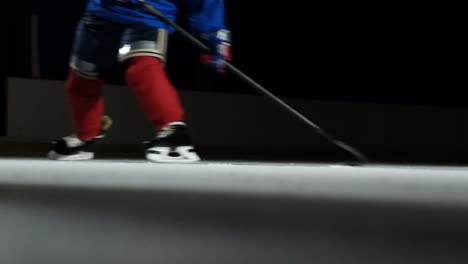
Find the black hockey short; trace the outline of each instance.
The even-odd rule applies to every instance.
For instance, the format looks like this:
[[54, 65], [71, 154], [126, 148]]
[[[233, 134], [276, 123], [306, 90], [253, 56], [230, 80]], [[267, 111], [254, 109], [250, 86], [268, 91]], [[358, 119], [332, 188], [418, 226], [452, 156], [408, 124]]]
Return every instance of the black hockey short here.
[[100, 79], [103, 74], [113, 71], [117, 62], [121, 62], [129, 58], [139, 56], [153, 56], [165, 60], [168, 34], [166, 30], [152, 27], [140, 23], [128, 24], [122, 24], [109, 21], [96, 16], [92, 14], [85, 14], [80, 21], [77, 28], [70, 61], [70, 67], [74, 69], [80, 77], [88, 79]]

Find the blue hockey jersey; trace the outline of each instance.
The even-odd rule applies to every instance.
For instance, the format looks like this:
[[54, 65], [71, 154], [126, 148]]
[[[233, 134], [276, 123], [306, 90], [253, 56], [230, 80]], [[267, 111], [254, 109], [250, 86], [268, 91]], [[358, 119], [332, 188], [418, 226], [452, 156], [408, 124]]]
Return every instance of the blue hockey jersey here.
[[[175, 21], [179, 8], [183, 5], [188, 17], [187, 18], [191, 31], [196, 34], [200, 34], [213, 32], [225, 27], [224, 15], [224, 4], [223, 0], [146, 0], [147, 3], [153, 6], [169, 19]], [[125, 24], [139, 22], [147, 25], [166, 29], [171, 33], [174, 29], [149, 12], [142, 6], [138, 6], [124, 1], [110, 0], [90, 0], [87, 6], [87, 11], [105, 19], [115, 22]]]

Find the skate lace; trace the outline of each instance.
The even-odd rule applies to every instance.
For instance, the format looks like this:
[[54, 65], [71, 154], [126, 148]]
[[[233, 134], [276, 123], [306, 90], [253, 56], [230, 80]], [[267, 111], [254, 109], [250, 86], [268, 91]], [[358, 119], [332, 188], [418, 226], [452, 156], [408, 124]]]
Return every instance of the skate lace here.
[[174, 122], [170, 123], [164, 127], [156, 134], [156, 138], [163, 138], [171, 135], [175, 132], [177, 128], [175, 127], [178, 125], [185, 126], [185, 123], [183, 122]]
[[159, 138], [167, 137], [168, 136], [174, 133], [175, 131], [175, 127], [171, 126], [168, 126], [164, 127], [161, 131], [157, 133], [156, 137]]

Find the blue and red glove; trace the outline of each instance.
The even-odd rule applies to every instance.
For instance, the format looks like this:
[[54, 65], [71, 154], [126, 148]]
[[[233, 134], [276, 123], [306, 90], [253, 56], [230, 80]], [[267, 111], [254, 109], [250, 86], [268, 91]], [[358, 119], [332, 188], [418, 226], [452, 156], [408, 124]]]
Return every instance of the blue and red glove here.
[[213, 33], [207, 34], [203, 34], [202, 37], [206, 42], [212, 51], [214, 53], [208, 54], [204, 53], [200, 55], [201, 62], [208, 65], [212, 68], [217, 72], [226, 72], [226, 62], [232, 60], [231, 45], [231, 32], [227, 29], [221, 29]]

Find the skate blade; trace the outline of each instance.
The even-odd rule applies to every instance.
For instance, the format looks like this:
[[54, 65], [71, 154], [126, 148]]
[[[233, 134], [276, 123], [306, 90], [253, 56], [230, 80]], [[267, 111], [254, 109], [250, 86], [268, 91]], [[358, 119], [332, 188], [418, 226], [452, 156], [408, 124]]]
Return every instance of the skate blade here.
[[56, 152], [52, 150], [47, 155], [48, 158], [52, 160], [67, 161], [74, 161], [85, 160], [89, 160], [94, 158], [94, 153], [90, 152], [81, 152], [77, 154], [69, 155], [63, 155]]
[[[190, 146], [181, 146], [183, 147], [178, 147], [174, 150], [168, 147], [157, 147], [151, 148], [146, 151], [146, 159], [147, 159], [153, 162], [168, 163], [187, 163], [200, 161], [200, 157], [194, 152], [194, 148]], [[175, 154], [178, 156], [170, 156]]]

